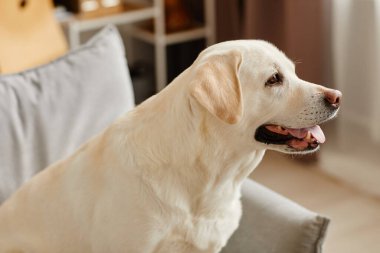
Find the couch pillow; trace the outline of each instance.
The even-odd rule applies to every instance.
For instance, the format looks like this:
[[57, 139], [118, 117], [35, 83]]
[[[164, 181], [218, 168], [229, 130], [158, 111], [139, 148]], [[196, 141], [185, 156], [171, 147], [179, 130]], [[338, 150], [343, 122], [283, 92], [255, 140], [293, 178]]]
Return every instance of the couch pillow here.
[[110, 26], [105, 28], [83, 46], [48, 64], [16, 74], [0, 76], [0, 203], [12, 194], [20, 185], [45, 167], [59, 159], [64, 158], [76, 149], [81, 143], [102, 130], [111, 123], [114, 119], [134, 106], [133, 92], [122, 42], [116, 28]]

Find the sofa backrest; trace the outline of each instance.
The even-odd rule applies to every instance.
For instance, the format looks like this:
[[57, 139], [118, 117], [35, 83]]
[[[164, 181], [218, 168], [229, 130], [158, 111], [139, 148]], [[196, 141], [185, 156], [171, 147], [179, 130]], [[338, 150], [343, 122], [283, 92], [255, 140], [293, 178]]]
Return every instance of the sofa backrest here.
[[115, 27], [107, 27], [86, 44], [74, 51], [46, 65], [11, 75], [0, 75], [0, 203], [8, 197], [25, 181], [50, 164], [69, 155], [85, 141], [102, 130], [123, 113], [134, 107], [134, 97], [122, 41]]

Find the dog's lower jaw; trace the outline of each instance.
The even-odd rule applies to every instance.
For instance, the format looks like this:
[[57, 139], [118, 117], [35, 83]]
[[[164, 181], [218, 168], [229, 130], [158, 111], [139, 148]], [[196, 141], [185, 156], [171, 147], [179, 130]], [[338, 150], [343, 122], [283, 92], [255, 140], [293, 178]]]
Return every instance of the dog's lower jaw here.
[[320, 149], [320, 145], [314, 148], [303, 150], [295, 150], [294, 148], [286, 146], [287, 145], [268, 145], [268, 150], [272, 150], [278, 152], [291, 155], [301, 155], [310, 154], [316, 152]]

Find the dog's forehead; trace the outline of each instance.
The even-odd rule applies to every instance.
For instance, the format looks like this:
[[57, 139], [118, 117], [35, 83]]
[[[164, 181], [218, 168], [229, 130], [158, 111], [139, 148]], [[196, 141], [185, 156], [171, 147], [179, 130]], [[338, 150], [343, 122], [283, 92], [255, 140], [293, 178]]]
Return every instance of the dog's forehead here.
[[280, 66], [287, 68], [295, 69], [294, 63], [281, 51], [277, 47], [270, 43], [266, 41], [260, 40], [236, 40], [232, 41], [228, 41], [219, 43], [209, 47], [200, 54], [201, 58], [206, 57], [217, 54], [227, 54], [232, 51], [236, 52], [237, 51], [242, 53], [243, 58], [248, 58], [254, 61], [258, 60], [262, 64], [268, 64]]
[[277, 47], [270, 43], [265, 41], [259, 40], [254, 40], [252, 41], [247, 41], [247, 51], [248, 49], [253, 58], [255, 57], [259, 57], [261, 61], [261, 63], [274, 64], [278, 67], [294, 69], [295, 67], [294, 63], [280, 50]]

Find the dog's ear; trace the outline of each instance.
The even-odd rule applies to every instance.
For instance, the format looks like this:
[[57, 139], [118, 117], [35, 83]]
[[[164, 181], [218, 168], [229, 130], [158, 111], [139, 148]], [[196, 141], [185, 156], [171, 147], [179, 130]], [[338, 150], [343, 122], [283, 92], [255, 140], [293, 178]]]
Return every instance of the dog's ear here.
[[227, 54], [210, 56], [199, 65], [197, 67], [192, 87], [191, 95], [204, 107], [212, 114], [227, 123], [234, 124], [239, 121], [243, 113], [242, 97], [241, 88], [238, 76], [239, 68], [242, 60], [240, 52], [232, 51]]

